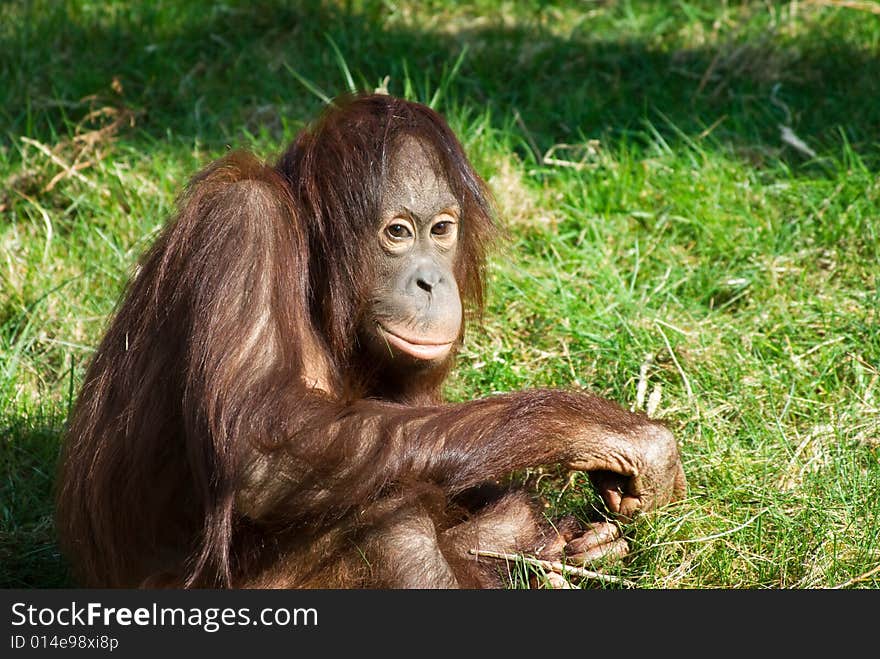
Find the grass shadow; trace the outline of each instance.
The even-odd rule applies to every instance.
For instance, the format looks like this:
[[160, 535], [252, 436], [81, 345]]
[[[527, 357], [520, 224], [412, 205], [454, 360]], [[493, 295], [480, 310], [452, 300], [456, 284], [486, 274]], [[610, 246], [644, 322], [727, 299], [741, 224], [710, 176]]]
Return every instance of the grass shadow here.
[[[858, 152], [871, 153], [873, 169], [878, 166], [876, 139], [880, 124], [880, 57], [834, 34], [851, 28], [858, 15], [809, 22], [793, 36], [758, 15], [707, 47], [676, 47], [677, 38], [663, 38], [693, 21], [677, 9], [655, 18], [654, 38], [636, 39], [618, 27], [603, 31], [603, 22], [584, 13], [562, 37], [539, 5], [513, 26], [499, 19], [438, 23], [420, 30], [387, 19], [385, 5], [379, 2], [298, 4], [265, 0], [253, 3], [120, 4], [112, 11], [36, 2], [12, 12], [12, 24], [0, 33], [4, 83], [0, 96], [3, 140], [13, 141], [21, 134], [51, 143], [100, 103], [125, 104], [139, 115], [135, 139], [142, 149], [173, 136], [214, 149], [240, 145], [245, 134], [292, 135], [322, 104], [293, 77], [290, 68], [332, 95], [346, 87], [331, 39], [361, 86], [371, 88], [390, 75], [392, 93], [401, 93], [406, 80], [427, 97], [464, 48], [469, 50], [449, 92], [468, 111], [490, 111], [493, 123], [521, 132], [523, 153], [600, 136], [606, 142], [640, 143], [653, 135], [672, 145], [711, 132], [713, 143], [760, 166], [764, 158], [789, 157], [794, 168], [803, 164], [804, 156], [782, 145], [779, 124], [788, 124], [820, 154], [838, 153], [842, 139]], [[805, 167], [804, 172], [821, 174], [821, 168]]]
[[53, 486], [63, 422], [57, 415], [38, 415], [0, 420], [0, 588], [67, 587], [71, 585], [67, 566], [58, 549], [53, 519]]

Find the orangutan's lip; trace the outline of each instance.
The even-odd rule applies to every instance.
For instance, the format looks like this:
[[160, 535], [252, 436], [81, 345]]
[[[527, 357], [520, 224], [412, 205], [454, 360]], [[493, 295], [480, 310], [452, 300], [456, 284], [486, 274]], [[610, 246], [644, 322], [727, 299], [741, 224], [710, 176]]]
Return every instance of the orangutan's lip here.
[[397, 334], [380, 324], [379, 323], [378, 327], [381, 334], [389, 344], [404, 353], [421, 360], [435, 360], [446, 356], [452, 348], [453, 342], [439, 342], [422, 339], [407, 339]]

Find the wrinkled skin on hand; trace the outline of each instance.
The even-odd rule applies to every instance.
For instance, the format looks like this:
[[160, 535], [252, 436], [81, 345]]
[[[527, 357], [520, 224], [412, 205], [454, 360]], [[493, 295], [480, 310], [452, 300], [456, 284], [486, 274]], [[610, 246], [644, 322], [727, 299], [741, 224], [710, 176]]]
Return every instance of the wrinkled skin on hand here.
[[633, 520], [638, 513], [652, 510], [683, 497], [686, 492], [686, 480], [675, 438], [669, 430], [660, 424], [649, 423], [623, 435], [589, 429], [580, 443], [582, 454], [569, 462], [569, 469], [580, 471], [587, 471], [594, 486], [615, 518], [623, 522]]
[[570, 565], [579, 565], [603, 563], [618, 560], [628, 553], [628, 542], [622, 537], [619, 525], [613, 522], [596, 522], [583, 527], [571, 517], [562, 519], [557, 526], [558, 537], [555, 542], [546, 547], [540, 554], [541, 559], [555, 561], [563, 561]]
[[[629, 553], [629, 544], [621, 533], [620, 523], [631, 521], [638, 515], [682, 498], [686, 493], [686, 480], [675, 439], [665, 427], [652, 423], [633, 436], [625, 438], [606, 436], [598, 443], [595, 434], [591, 434], [587, 443], [591, 446], [580, 459], [572, 460], [568, 465], [571, 469], [588, 472], [590, 479], [615, 521], [594, 522], [583, 528], [571, 519], [561, 521], [557, 529], [557, 539], [540, 554], [546, 560], [561, 561], [570, 566], [597, 567], [623, 559]], [[569, 589], [573, 587], [569, 579], [559, 573], [549, 572], [545, 576], [546, 587], [553, 589]]]
[[[619, 560], [627, 555], [630, 546], [621, 534], [620, 524], [632, 521], [640, 514], [680, 499], [686, 494], [687, 484], [676, 441], [671, 432], [660, 424], [646, 422], [623, 435], [601, 428], [588, 428], [575, 443], [576, 457], [568, 462], [569, 469], [587, 472], [593, 485], [603, 500], [614, 521], [596, 522], [583, 528], [576, 524], [562, 522], [558, 528], [558, 539], [541, 554], [547, 560], [561, 560], [571, 566], [594, 566]], [[551, 574], [546, 582], [550, 588], [570, 588], [568, 581], [560, 575]]]
[[568, 564], [575, 565], [585, 565], [610, 562], [623, 558], [629, 551], [628, 543], [621, 535], [619, 526], [611, 522], [598, 522], [592, 524], [580, 535], [571, 539], [564, 548], [565, 559]]

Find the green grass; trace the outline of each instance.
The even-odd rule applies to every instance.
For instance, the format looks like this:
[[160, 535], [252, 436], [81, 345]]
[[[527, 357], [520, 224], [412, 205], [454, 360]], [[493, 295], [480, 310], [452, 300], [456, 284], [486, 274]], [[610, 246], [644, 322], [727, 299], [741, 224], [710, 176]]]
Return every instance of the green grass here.
[[[607, 570], [645, 588], [797, 588], [880, 585], [880, 477], [880, 101], [880, 16], [865, 11], [793, 2], [507, 2], [484, 0], [466, 6], [444, 1], [284, 3], [100, 2], [45, 0], [0, 5], [0, 586], [60, 586], [70, 582], [53, 540], [51, 491], [60, 435], [83, 370], [134, 263], [173, 208], [174, 197], [191, 174], [230, 147], [248, 147], [270, 158], [322, 107], [318, 92], [335, 96], [349, 85], [372, 90], [387, 77], [390, 92], [438, 104], [496, 194], [506, 237], [492, 259], [489, 302], [483, 328], [473, 328], [447, 392], [455, 400], [531, 386], [584, 386], [631, 406], [651, 406], [677, 433], [691, 487], [687, 499], [641, 521], [632, 531], [630, 559]], [[583, 475], [564, 488], [565, 476], [552, 470], [527, 474], [549, 498], [549, 512], [591, 515], [596, 504]], [[807, 145], [797, 149], [781, 139], [783, 124]], [[516, 585], [528, 583], [521, 565], [511, 574]]]

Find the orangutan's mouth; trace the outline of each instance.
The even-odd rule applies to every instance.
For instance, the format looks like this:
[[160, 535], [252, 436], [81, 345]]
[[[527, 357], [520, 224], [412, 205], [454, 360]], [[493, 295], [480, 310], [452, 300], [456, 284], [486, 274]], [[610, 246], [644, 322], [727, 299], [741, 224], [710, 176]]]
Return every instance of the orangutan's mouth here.
[[379, 323], [378, 327], [380, 334], [389, 345], [406, 354], [417, 359], [426, 360], [437, 360], [443, 358], [451, 351], [454, 341], [446, 341], [424, 338], [406, 338]]

